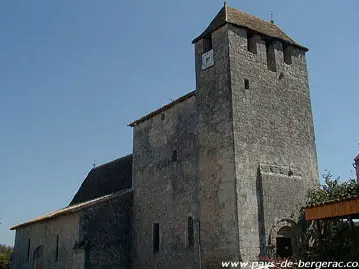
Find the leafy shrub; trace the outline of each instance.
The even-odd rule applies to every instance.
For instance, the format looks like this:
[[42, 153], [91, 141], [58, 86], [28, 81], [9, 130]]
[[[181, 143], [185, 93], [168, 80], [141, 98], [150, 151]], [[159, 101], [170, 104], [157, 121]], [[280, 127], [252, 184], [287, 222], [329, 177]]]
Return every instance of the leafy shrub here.
[[[353, 222], [349, 217], [345, 217], [340, 219], [340, 218], [310, 221], [304, 236], [306, 244], [301, 254], [302, 258], [310, 261], [351, 261], [359, 259], [359, 222]], [[339, 199], [343, 199], [359, 195], [359, 184], [353, 179], [345, 181], [340, 181], [340, 178], [333, 179], [332, 173], [328, 172], [323, 176], [324, 180], [324, 184], [317, 188], [310, 191], [309, 190], [307, 203], [310, 205]]]
[[1, 244], [0, 245], [0, 269], [10, 269], [11, 263], [11, 256], [13, 252], [13, 248], [12, 247]]

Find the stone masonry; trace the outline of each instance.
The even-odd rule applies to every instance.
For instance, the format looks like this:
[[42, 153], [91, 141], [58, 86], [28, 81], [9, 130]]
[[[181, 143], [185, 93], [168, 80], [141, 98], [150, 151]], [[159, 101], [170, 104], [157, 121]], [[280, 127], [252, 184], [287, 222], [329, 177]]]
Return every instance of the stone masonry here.
[[37, 268], [48, 269], [58, 268], [71, 269], [123, 269], [127, 268], [146, 269], [209, 269], [220, 268], [223, 261], [257, 261], [259, 256], [275, 256], [294, 257], [298, 250], [298, 242], [301, 232], [299, 213], [304, 203], [307, 191], [318, 183], [318, 173], [313, 120], [310, 98], [305, 53], [309, 50], [297, 43], [275, 25], [225, 5], [215, 17], [204, 32], [193, 41], [195, 54], [196, 90], [131, 123], [133, 130], [133, 154], [92, 169], [69, 206], [46, 216], [15, 226], [16, 236], [13, 269]]

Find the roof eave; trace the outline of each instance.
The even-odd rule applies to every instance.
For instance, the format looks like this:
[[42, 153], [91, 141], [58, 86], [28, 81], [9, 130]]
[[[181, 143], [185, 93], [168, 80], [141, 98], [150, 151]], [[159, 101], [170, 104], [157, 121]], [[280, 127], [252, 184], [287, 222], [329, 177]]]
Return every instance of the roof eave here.
[[127, 195], [128, 194], [132, 193], [133, 189], [131, 188], [132, 189], [128, 189], [120, 191], [116, 193], [111, 194], [88, 201], [65, 208], [59, 210], [63, 210], [59, 212], [54, 212], [39, 218], [19, 224], [14, 226], [10, 228], [10, 230], [14, 230], [37, 223], [43, 222], [57, 218], [63, 216], [69, 215], [80, 211], [89, 207], [97, 205], [103, 202], [109, 201], [109, 200], [117, 198], [121, 198]]
[[207, 29], [200, 35], [194, 39], [192, 40], [192, 44], [194, 44], [198, 42], [199, 40], [203, 38], [207, 35], [217, 30], [227, 24], [229, 22], [223, 22], [222, 24], [215, 28], [211, 30]]
[[357, 200], [359, 199], [359, 195], [352, 195], [352, 196], [340, 198], [341, 199], [335, 199], [322, 202], [315, 203], [307, 205], [305, 208], [309, 208], [322, 207], [320, 206], [331, 204], [340, 202], [353, 200]]

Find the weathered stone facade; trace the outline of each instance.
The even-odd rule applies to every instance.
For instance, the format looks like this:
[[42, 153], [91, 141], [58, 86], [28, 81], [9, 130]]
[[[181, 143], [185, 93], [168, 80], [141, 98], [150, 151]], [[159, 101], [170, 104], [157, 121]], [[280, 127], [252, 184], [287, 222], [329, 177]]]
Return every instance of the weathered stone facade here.
[[[133, 179], [134, 197], [134, 204], [135, 268], [179, 268], [194, 268], [198, 262], [198, 248], [190, 247], [186, 243], [187, 220], [190, 215], [196, 220], [198, 215], [197, 198], [198, 189], [197, 182], [197, 119], [195, 95], [134, 127]], [[160, 249], [159, 253], [153, 253], [152, 242], [152, 223], [159, 223], [160, 231]]]
[[[72, 251], [74, 243], [78, 240], [79, 230], [78, 224], [79, 220], [79, 213], [75, 213], [68, 216], [64, 216], [44, 222], [36, 223], [23, 227], [18, 228], [16, 232], [14, 252], [12, 268], [17, 269], [33, 269], [34, 267], [36, 257], [35, 257], [38, 248], [40, 255], [36, 262], [41, 265], [43, 269], [48, 268], [60, 269], [67, 268], [72, 268]], [[59, 239], [58, 260], [56, 260], [56, 238], [60, 235]]]
[[122, 197], [110, 200], [94, 207], [90, 207], [83, 210], [81, 216], [79, 223], [79, 242], [85, 242], [83, 250], [85, 260], [84, 264], [86, 269], [104, 268], [113, 269], [124, 269], [129, 268], [132, 262], [131, 258], [132, 240], [132, 194], [131, 192]]
[[[93, 196], [94, 192], [88, 192], [87, 184], [99, 186], [102, 181], [115, 187], [120, 185], [112, 183], [113, 175], [117, 173], [115, 179], [121, 178], [127, 182], [119, 172], [126, 172], [123, 165], [127, 163], [128, 159], [132, 160], [132, 156], [128, 156], [114, 161], [92, 170], [77, 194], [84, 201], [70, 206], [29, 222], [15, 226], [16, 235], [12, 269], [50, 269], [54, 268], [69, 269], [95, 269], [99, 268], [118, 269], [132, 268], [132, 250], [133, 234], [132, 225], [133, 193], [131, 188], [125, 189], [90, 200], [87, 198]], [[97, 189], [100, 195], [109, 188]], [[92, 174], [102, 175], [96, 178]], [[132, 164], [127, 168], [132, 169]]]
[[[308, 85], [307, 70], [304, 51], [299, 48], [291, 47], [291, 64], [285, 64], [283, 54], [283, 42], [266, 40], [258, 35], [257, 54], [250, 53], [247, 48], [247, 30], [235, 27], [230, 25], [228, 29], [230, 73], [233, 115], [234, 141], [234, 148], [236, 159], [236, 175], [239, 216], [239, 229], [241, 252], [252, 259], [257, 255], [260, 246], [262, 254], [266, 253], [266, 245], [270, 243], [267, 238], [273, 226], [281, 219], [292, 219], [303, 203], [307, 190], [318, 182], [317, 164], [314, 137], [314, 131]], [[274, 45], [274, 49], [276, 72], [270, 71], [267, 64], [266, 45], [270, 42]], [[249, 81], [249, 89], [244, 88], [244, 79]], [[249, 225], [254, 228], [248, 230]]]
[[[221, 261], [257, 260], [259, 255], [295, 255], [297, 250], [296, 239], [300, 236], [301, 228], [298, 222], [298, 214], [303, 204], [307, 190], [318, 182], [318, 176], [313, 124], [305, 56], [306, 49], [291, 39], [273, 24], [225, 6], [201, 35], [193, 41], [195, 48], [196, 90], [130, 124], [133, 128], [133, 154], [92, 170], [67, 209], [71, 214], [28, 223], [17, 226], [14, 269], [33, 268], [23, 267], [25, 254], [24, 244], [29, 236], [36, 236], [36, 245], [51, 245], [47, 257], [53, 256], [54, 234], [61, 233], [61, 248], [62, 268], [93, 269], [137, 268], [141, 269], [174, 268], [188, 269], [197, 268], [219, 268]], [[61, 220], [73, 218], [66, 228]], [[59, 268], [48, 262], [42, 268]], [[52, 223], [61, 231], [46, 228]], [[45, 242], [40, 238], [52, 238]]]
[[213, 32], [211, 37], [214, 54], [214, 66], [202, 71], [203, 39], [199, 40], [195, 45], [197, 93], [196, 98], [197, 103], [198, 119], [199, 161], [200, 207], [201, 235], [203, 250], [203, 261], [205, 265], [215, 264], [227, 260], [239, 260], [238, 213], [236, 186], [234, 140], [233, 115], [230, 78], [230, 70], [228, 38], [228, 24]]

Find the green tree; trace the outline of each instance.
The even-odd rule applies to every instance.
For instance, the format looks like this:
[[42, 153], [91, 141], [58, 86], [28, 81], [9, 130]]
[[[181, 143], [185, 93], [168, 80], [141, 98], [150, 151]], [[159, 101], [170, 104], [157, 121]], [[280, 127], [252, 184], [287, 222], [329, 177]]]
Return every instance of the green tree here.
[[[319, 261], [317, 260], [338, 261], [351, 261], [359, 259], [359, 226], [349, 218], [337, 218], [333, 219], [317, 220], [309, 222], [304, 237], [306, 247], [303, 250], [302, 257], [308, 260]], [[359, 195], [359, 185], [353, 178], [346, 181], [341, 181], [340, 178], [334, 178], [330, 172], [326, 172], [323, 176], [324, 184], [308, 192], [308, 206], [329, 201], [341, 199]]]
[[308, 196], [308, 205], [313, 204], [334, 200], [341, 199], [357, 195], [359, 195], [359, 185], [354, 179], [350, 179], [346, 181], [340, 181], [340, 177], [334, 179], [330, 172], [326, 171], [327, 172], [323, 175], [324, 183], [320, 187], [310, 190]]
[[1, 244], [0, 245], [0, 269], [10, 269], [11, 263], [11, 256], [13, 252], [13, 248], [12, 247]]

